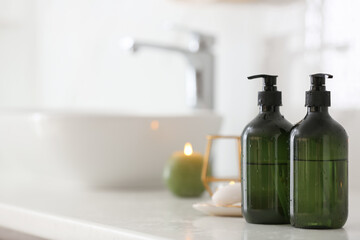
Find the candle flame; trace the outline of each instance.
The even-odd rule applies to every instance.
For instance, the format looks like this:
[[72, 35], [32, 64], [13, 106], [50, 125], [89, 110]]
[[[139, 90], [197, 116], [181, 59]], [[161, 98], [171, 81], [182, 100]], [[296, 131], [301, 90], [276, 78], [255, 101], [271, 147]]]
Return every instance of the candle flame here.
[[188, 156], [192, 155], [193, 151], [193, 149], [191, 143], [187, 142], [184, 147], [184, 153], [187, 157]]
[[229, 185], [231, 185], [235, 184], [235, 181], [231, 181], [230, 180]]

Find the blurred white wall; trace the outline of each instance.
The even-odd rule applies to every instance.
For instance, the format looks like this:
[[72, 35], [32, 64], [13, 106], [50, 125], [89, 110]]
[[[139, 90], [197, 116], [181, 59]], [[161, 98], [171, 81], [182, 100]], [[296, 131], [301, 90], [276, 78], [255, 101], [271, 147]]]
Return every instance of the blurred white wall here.
[[[246, 76], [263, 72], [279, 75], [279, 89], [283, 91], [283, 106], [282, 111], [291, 122], [295, 123], [305, 115], [304, 96], [309, 84], [307, 75], [316, 71], [332, 72], [337, 78], [327, 84], [333, 92], [333, 103], [341, 119], [347, 119], [342, 109], [347, 108], [358, 109], [359, 98], [352, 95], [351, 100], [343, 97], [360, 91], [359, 81], [353, 78], [359, 71], [354, 63], [359, 55], [359, 35], [350, 34], [352, 29], [348, 22], [359, 20], [354, 11], [348, 15], [351, 4], [355, 4], [354, 0], [347, 0], [343, 6], [335, 1], [307, 1], [303, 0], [283, 1], [232, 1], [228, 2], [212, 1], [200, 2], [165, 0], [36, 0], [0, 0], [0, 107], [80, 109], [120, 111], [174, 112], [186, 110], [184, 84], [186, 61], [176, 54], [145, 50], [133, 55], [122, 52], [117, 43], [122, 36], [133, 36], [138, 39], [185, 45], [187, 41], [187, 34], [164, 30], [162, 26], [166, 22], [180, 23], [188, 27], [216, 35], [217, 42], [214, 48], [217, 60], [216, 77], [216, 110], [224, 117], [223, 134], [240, 135], [244, 127], [257, 113], [257, 93], [262, 83], [246, 81]], [[225, 164], [221, 163], [219, 171], [223, 173], [231, 172], [232, 166], [224, 160]], [[336, 31], [341, 31], [342, 38], [336, 37]], [[356, 127], [354, 123], [349, 123], [350, 130]], [[355, 135], [352, 145], [359, 143]], [[360, 167], [354, 160], [353, 166]], [[351, 156], [356, 157], [357, 153], [353, 152]], [[345, 83], [353, 87], [345, 87]], [[335, 40], [329, 42], [324, 39]], [[355, 179], [352, 184], [357, 184]]]
[[36, 3], [31, 1], [7, 0], [1, 0], [0, 3], [0, 107], [33, 107], [42, 104], [43, 99], [41, 94], [42, 87], [39, 78], [37, 78], [38, 65], [37, 33], [36, 8]]
[[[140, 39], [185, 45], [187, 41], [187, 34], [163, 30], [162, 25], [166, 22], [173, 22], [216, 35], [217, 41], [214, 50], [217, 56], [216, 83], [216, 109], [221, 113], [230, 116], [227, 121], [233, 125], [228, 132], [234, 132], [234, 127], [238, 125], [237, 132], [241, 131], [244, 123], [242, 114], [256, 113], [256, 96], [261, 84], [247, 81], [246, 76], [263, 71], [278, 72], [279, 66], [269, 67], [267, 55], [269, 51], [268, 42], [279, 37], [284, 45], [295, 32], [297, 38], [302, 39], [304, 9], [303, 2], [297, 1], [286, 4], [268, 4], [258, 0], [253, 3], [192, 3], [168, 0], [76, 1], [44, 0], [30, 1], [16, 0], [18, 6], [31, 5], [24, 8], [25, 16], [18, 20], [21, 30], [29, 29], [26, 36], [16, 35], [23, 46], [27, 41], [27, 51], [21, 57], [15, 55], [14, 59], [27, 58], [33, 61], [26, 66], [17, 66], [17, 61], [9, 61], [13, 68], [20, 72], [25, 68], [33, 70], [26, 75], [16, 78], [29, 83], [27, 91], [37, 97], [21, 96], [16, 106], [23, 107], [32, 106], [50, 108], [80, 108], [120, 110], [126, 109], [144, 111], [181, 111], [186, 109], [184, 98], [184, 83], [186, 63], [182, 57], [175, 54], [147, 50], [134, 55], [123, 53], [117, 43], [122, 36], [133, 36]], [[19, 44], [11, 42], [2, 44], [7, 47], [7, 52], [0, 57], [5, 60], [13, 55]], [[13, 99], [3, 96], [0, 106], [14, 106]], [[0, 0], [0, 4], [7, 5], [14, 1]], [[7, 83], [7, 76], [1, 76], [1, 81]], [[293, 24], [283, 24], [284, 17]], [[20, 94], [15, 92], [14, 96], [17, 100]], [[42, 87], [30, 84], [35, 82]], [[280, 79], [280, 87], [284, 84]]]

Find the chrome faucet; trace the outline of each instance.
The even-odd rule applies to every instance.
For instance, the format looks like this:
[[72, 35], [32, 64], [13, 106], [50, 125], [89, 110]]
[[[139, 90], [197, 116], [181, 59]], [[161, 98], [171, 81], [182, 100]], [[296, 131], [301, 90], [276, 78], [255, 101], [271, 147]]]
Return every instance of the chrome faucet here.
[[187, 59], [188, 65], [185, 88], [186, 90], [186, 103], [190, 108], [197, 109], [214, 109], [214, 56], [212, 52], [212, 47], [216, 41], [214, 36], [204, 34], [199, 32], [177, 27], [177, 29], [188, 32], [191, 37], [189, 42], [187, 48], [183, 48], [175, 46], [159, 44], [155, 43], [138, 41], [132, 38], [123, 38], [120, 40], [120, 44], [123, 49], [130, 51], [134, 53], [143, 48], [150, 48], [174, 52], [182, 54]]

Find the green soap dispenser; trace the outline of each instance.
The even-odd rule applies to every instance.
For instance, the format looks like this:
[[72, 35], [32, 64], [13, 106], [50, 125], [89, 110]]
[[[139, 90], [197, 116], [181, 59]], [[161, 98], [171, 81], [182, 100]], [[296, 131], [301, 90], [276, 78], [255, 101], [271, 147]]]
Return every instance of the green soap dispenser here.
[[284, 224], [289, 223], [289, 178], [290, 156], [289, 143], [290, 133], [292, 126], [280, 113], [279, 108], [282, 104], [281, 96], [281, 92], [277, 90], [276, 84], [277, 76], [267, 75], [263, 74], [248, 77], [248, 79], [263, 78], [264, 82], [263, 91], [258, 92], [258, 104], [260, 108], [259, 114], [246, 126], [242, 134], [242, 206], [243, 214], [247, 222], [261, 224]]
[[290, 221], [293, 226], [301, 228], [340, 228], [346, 223], [348, 212], [348, 137], [345, 129], [329, 115], [328, 108], [330, 105], [330, 92], [326, 91], [325, 82], [325, 77], [332, 78], [331, 74], [318, 74], [310, 75], [311, 83], [311, 90], [306, 92], [306, 99], [307, 113], [304, 119], [292, 128], [290, 143], [291, 158], [290, 199]]

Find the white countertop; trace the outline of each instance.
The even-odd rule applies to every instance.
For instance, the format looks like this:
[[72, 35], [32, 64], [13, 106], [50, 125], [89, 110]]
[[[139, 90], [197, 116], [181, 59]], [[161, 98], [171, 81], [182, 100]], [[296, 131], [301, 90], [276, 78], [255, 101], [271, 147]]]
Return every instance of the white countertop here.
[[288, 225], [261, 225], [247, 224], [243, 218], [221, 217], [207, 216], [194, 210], [191, 204], [207, 199], [183, 199], [177, 198], [165, 191], [88, 191], [56, 189], [48, 190], [38, 190], [31, 188], [2, 188], [0, 190], [0, 225], [40, 237], [54, 239], [84, 239], [91, 240], [99, 239], [103, 240], [112, 239], [153, 239], [210, 240], [214, 239], [225, 240], [238, 239], [247, 240], [251, 239], [258, 240], [270, 239], [279, 240], [284, 239], [288, 240], [313, 239], [319, 240], [360, 239], [360, 207], [356, 203], [360, 203], [360, 194], [351, 193], [350, 200], [349, 218], [344, 228], [339, 230], [310, 230], [296, 229]]

